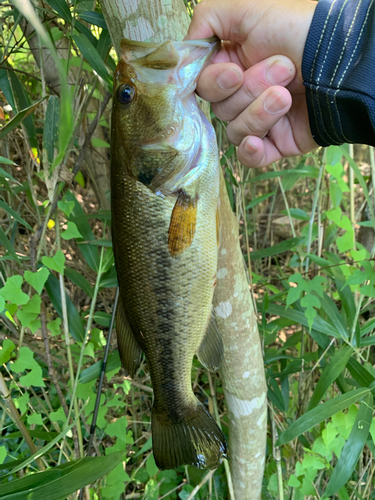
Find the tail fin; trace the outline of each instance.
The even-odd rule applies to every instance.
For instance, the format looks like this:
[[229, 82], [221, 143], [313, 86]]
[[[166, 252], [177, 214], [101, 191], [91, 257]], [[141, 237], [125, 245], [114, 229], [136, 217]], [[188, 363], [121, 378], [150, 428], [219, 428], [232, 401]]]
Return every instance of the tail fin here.
[[226, 457], [227, 451], [227, 444], [224, 435], [204, 406], [198, 400], [196, 407], [188, 412], [185, 419], [173, 422], [162, 413], [158, 413], [154, 406], [152, 409], [152, 425], [153, 447], [155, 462], [159, 469], [163, 470], [176, 468], [182, 465], [192, 465], [201, 469], [213, 469], [219, 466]]

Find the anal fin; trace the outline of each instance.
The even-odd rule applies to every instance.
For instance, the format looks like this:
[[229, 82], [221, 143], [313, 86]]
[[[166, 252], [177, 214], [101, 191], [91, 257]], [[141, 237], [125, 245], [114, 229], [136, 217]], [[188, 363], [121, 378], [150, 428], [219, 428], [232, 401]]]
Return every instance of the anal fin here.
[[127, 320], [120, 296], [119, 299], [116, 317], [116, 332], [121, 362], [123, 367], [132, 379], [134, 376], [136, 371], [140, 365], [142, 351], [135, 339], [134, 335]]
[[200, 346], [197, 351], [197, 356], [202, 365], [210, 371], [213, 372], [217, 371], [220, 367], [223, 360], [224, 350], [222, 338], [217, 324], [214, 312], [212, 311], [210, 320], [207, 329]]

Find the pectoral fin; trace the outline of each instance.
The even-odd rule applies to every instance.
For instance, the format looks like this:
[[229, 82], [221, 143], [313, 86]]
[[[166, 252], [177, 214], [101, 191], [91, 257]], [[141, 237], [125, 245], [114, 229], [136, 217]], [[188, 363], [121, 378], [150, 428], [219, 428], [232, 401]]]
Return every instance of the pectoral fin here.
[[176, 257], [184, 252], [188, 248], [191, 246], [196, 231], [197, 211], [197, 198], [193, 199], [183, 191], [181, 190], [178, 197], [172, 212], [168, 235], [168, 245], [171, 256]]
[[220, 368], [224, 354], [224, 350], [222, 338], [218, 327], [214, 313], [212, 312], [211, 318], [208, 325], [206, 333], [197, 352], [197, 356], [202, 365], [210, 371], [215, 372]]
[[119, 299], [119, 303], [116, 316], [116, 331], [121, 362], [124, 368], [130, 376], [133, 378], [140, 364], [142, 351], [135, 339], [134, 335], [127, 320], [120, 296]]

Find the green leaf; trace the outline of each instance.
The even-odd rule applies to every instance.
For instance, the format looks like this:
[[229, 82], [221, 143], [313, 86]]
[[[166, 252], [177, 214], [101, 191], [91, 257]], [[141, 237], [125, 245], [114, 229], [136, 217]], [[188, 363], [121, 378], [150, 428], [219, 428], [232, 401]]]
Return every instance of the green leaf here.
[[331, 385], [344, 370], [349, 359], [353, 352], [353, 349], [347, 346], [342, 349], [338, 350], [332, 359], [328, 362], [321, 375], [316, 386], [313, 394], [308, 404], [307, 411], [311, 410], [318, 405], [321, 400], [328, 389]]
[[[310, 219], [310, 215], [303, 210], [298, 208], [290, 208], [289, 212], [290, 212], [291, 217], [295, 219], [305, 221], [309, 221]], [[287, 215], [286, 209], [285, 211], [282, 211], [283, 214]]]
[[127, 420], [126, 416], [117, 419], [113, 422], [108, 424], [107, 428], [106, 429], [106, 434], [111, 437], [116, 437], [121, 440], [125, 442], [126, 442], [126, 431], [128, 423]]
[[[82, 342], [85, 335], [85, 331], [81, 317], [78, 312], [71, 300], [69, 296], [65, 294], [67, 308], [68, 322], [69, 330], [73, 338], [78, 342]], [[62, 312], [60, 287], [59, 280], [51, 273], [45, 285], [46, 290], [55, 309], [61, 319], [63, 317]]]
[[6, 212], [13, 218], [26, 227], [30, 230], [32, 231], [32, 227], [15, 211], [4, 202], [0, 200], [0, 209], [2, 209]]
[[[278, 315], [284, 317], [308, 327], [308, 321], [303, 312], [293, 309], [289, 309], [285, 310], [283, 306], [279, 306], [274, 304], [270, 304], [267, 313]], [[313, 329], [321, 333], [338, 338], [342, 338], [337, 330], [322, 318], [319, 316], [314, 319]]]
[[50, 274], [49, 270], [45, 267], [41, 267], [37, 272], [25, 271], [24, 276], [25, 281], [31, 285], [37, 292], [39, 295], [42, 292], [44, 285]]
[[27, 421], [28, 425], [34, 425], [32, 424], [39, 425], [43, 425], [43, 420], [41, 415], [36, 413], [32, 413], [34, 414], [27, 416]]
[[375, 378], [364, 366], [359, 363], [356, 359], [353, 358], [348, 361], [347, 367], [350, 373], [355, 380], [363, 387], [369, 387], [374, 383]]
[[98, 53], [96, 49], [88, 39], [82, 34], [77, 34], [72, 37], [77, 46], [81, 52], [83, 56], [96, 73], [102, 78], [107, 85], [109, 89], [112, 89], [113, 82], [103, 61]]
[[[31, 101], [29, 95], [24, 86], [21, 82], [18, 77], [17, 72], [8, 69], [8, 77], [12, 91], [14, 99], [15, 108], [12, 109], [16, 114], [27, 108], [31, 107]], [[33, 117], [29, 114], [31, 116], [27, 116], [23, 118], [23, 124], [26, 130], [26, 131], [30, 145], [33, 149], [38, 147], [38, 143], [36, 135], [36, 131]]]
[[72, 24], [72, 18], [70, 10], [65, 0], [48, 0], [48, 4], [59, 14], [61, 18], [65, 20], [68, 24]]
[[75, 205], [74, 201], [65, 202], [63, 201], [58, 201], [58, 206], [61, 211], [68, 217], [69, 217]]
[[14, 100], [13, 93], [9, 79], [8, 72], [6, 69], [0, 68], [0, 88], [2, 91], [6, 100], [12, 108], [14, 112], [17, 112], [16, 106]]
[[350, 479], [367, 439], [372, 419], [373, 405], [373, 398], [372, 394], [368, 394], [365, 399], [361, 402], [354, 424], [348, 439], [344, 446], [330, 480], [322, 498], [332, 498], [337, 491], [344, 486], [346, 482]]
[[68, 240], [74, 238], [82, 238], [82, 236], [77, 227], [75, 223], [71, 221], [69, 221], [67, 226], [67, 230], [61, 233], [61, 237], [66, 240]]
[[348, 161], [350, 166], [354, 172], [362, 189], [366, 199], [367, 203], [370, 208], [371, 219], [373, 223], [373, 227], [375, 227], [375, 215], [373, 209], [372, 210], [373, 205], [371, 201], [366, 183], [357, 165], [354, 160], [353, 160], [344, 146], [340, 146], [341, 151], [342, 153]]
[[87, 457], [71, 461], [43, 472], [39, 472], [34, 474], [29, 474], [19, 479], [14, 479], [6, 484], [2, 484], [0, 495], [1, 500], [25, 500], [25, 498], [36, 498], [39, 500], [59, 500], [67, 498], [68, 496], [89, 484], [93, 483], [116, 467], [123, 459], [124, 451], [120, 451], [106, 456], [94, 457]]
[[[45, 441], [49, 442], [50, 441], [55, 438], [58, 434], [57, 432], [51, 431], [46, 432], [48, 431], [33, 430], [29, 429], [29, 433], [31, 437]], [[5, 439], [16, 439], [21, 438], [23, 437], [21, 432], [19, 431], [18, 431], [10, 433], [3, 436], [4, 438]], [[20, 460], [23, 461], [24, 459]]]
[[1, 226], [0, 227], [0, 244], [2, 244], [11, 256], [19, 263], [20, 263], [19, 259], [15, 251], [13, 246], [9, 240]]
[[278, 171], [270, 171], [243, 182], [243, 183], [254, 182], [281, 177], [282, 177], [288, 174], [298, 174], [302, 176], [317, 178], [319, 174], [318, 168], [305, 166], [304, 168], [298, 169], [289, 169]]
[[29, 300], [29, 296], [27, 294], [23, 293], [21, 289], [23, 281], [22, 277], [18, 275], [15, 275], [8, 278], [4, 286], [0, 290], [0, 295], [6, 300], [12, 303], [18, 305], [22, 305], [26, 304]]
[[[88, 368], [87, 368], [80, 373], [79, 381], [84, 384], [89, 382], [98, 378], [100, 374], [102, 366], [102, 361], [99, 361], [94, 364]], [[110, 354], [109, 354], [106, 367], [106, 372], [110, 372], [116, 369], [121, 367], [121, 362], [119, 354], [117, 350]]]
[[301, 301], [301, 306], [305, 307], [305, 315], [308, 320], [309, 329], [310, 331], [317, 314], [315, 308], [319, 309], [321, 305], [320, 298], [315, 295], [323, 296], [323, 289], [322, 284], [326, 282], [326, 278], [320, 276], [316, 276], [311, 280], [305, 280], [298, 272], [289, 278], [288, 281], [297, 284], [297, 287], [291, 287], [288, 291], [287, 301], [286, 305], [287, 307], [299, 299], [300, 295], [304, 293], [304, 296]]
[[7, 456], [7, 448], [4, 446], [0, 446], [0, 464], [2, 464]]
[[0, 138], [4, 137], [6, 135], [11, 131], [19, 124], [27, 118], [39, 105], [42, 102], [47, 98], [45, 97], [44, 97], [34, 104], [24, 109], [19, 112], [5, 125], [1, 128], [0, 129]]
[[61, 318], [56, 318], [54, 321], [47, 323], [47, 327], [50, 331], [51, 332], [51, 336], [55, 336], [60, 334], [61, 332]]
[[17, 360], [10, 365], [11, 372], [19, 373], [24, 371], [27, 369], [31, 369], [38, 365], [34, 358], [34, 354], [28, 347], [24, 346], [19, 349], [19, 356]]
[[267, 193], [256, 198], [249, 203], [245, 208], [245, 210], [248, 210], [255, 207], [255, 206], [264, 201], [275, 194], [275, 191], [269, 193]]
[[99, 148], [110, 148], [110, 144], [107, 142], [98, 138], [92, 138], [91, 140], [92, 146]]
[[295, 248], [300, 245], [305, 241], [305, 237], [297, 237], [286, 240], [279, 244], [277, 244], [271, 247], [256, 251], [250, 253], [250, 257], [251, 261], [265, 257], [268, 257], [284, 253]]
[[369, 389], [364, 388], [360, 388], [338, 396], [322, 404], [307, 412], [296, 421], [291, 424], [280, 436], [276, 444], [278, 447], [289, 442], [333, 415], [338, 412], [359, 401], [369, 394]]
[[155, 476], [159, 471], [159, 470], [155, 462], [154, 456], [153, 453], [151, 453], [146, 462], [146, 469], [150, 477]]
[[[95, 237], [92, 231], [85, 214], [79, 203], [71, 192], [67, 191], [65, 197], [66, 201], [74, 201], [74, 207], [72, 211], [70, 220], [72, 220], [76, 225], [79, 231], [83, 236], [82, 240], [88, 241], [95, 240]], [[95, 272], [99, 272], [99, 252], [97, 248], [91, 245], [83, 244], [78, 241], [78, 245], [87, 263]]]
[[67, 278], [80, 288], [91, 298], [93, 298], [93, 290], [87, 280], [78, 272], [73, 268], [67, 267], [65, 269], [65, 274]]
[[56, 254], [52, 258], [46, 257], [42, 257], [42, 261], [45, 266], [51, 270], [54, 270], [63, 275], [64, 275], [64, 271], [65, 257], [64, 253], [61, 250], [57, 250]]
[[92, 11], [87, 11], [79, 14], [79, 17], [83, 20], [89, 23], [97, 26], [106, 30], [108, 30], [103, 14], [98, 12]]
[[15, 348], [15, 344], [9, 339], [5, 339], [0, 347], [0, 365], [7, 363], [10, 359], [11, 355]]
[[[19, 183], [12, 175], [7, 172], [2, 168], [0, 168], [0, 178], [2, 178], [8, 181], [11, 180], [19, 184]], [[4, 163], [2, 162], [0, 162], [0, 163]]]
[[43, 134], [43, 150], [45, 153], [50, 167], [52, 167], [54, 160], [58, 153], [59, 139], [60, 113], [60, 104], [58, 96], [51, 96], [48, 101], [45, 119]]
[[9, 159], [2, 156], [0, 156], [0, 164], [5, 164], [17, 166], [18, 165]]

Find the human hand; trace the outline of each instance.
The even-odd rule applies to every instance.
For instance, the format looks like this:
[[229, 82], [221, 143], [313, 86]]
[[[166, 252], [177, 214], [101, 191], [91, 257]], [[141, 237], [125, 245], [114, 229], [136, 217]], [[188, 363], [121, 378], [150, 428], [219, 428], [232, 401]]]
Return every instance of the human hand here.
[[212, 109], [218, 118], [229, 122], [227, 133], [229, 140], [238, 146], [237, 156], [244, 165], [251, 167], [265, 166], [283, 157], [305, 153], [317, 147], [310, 131], [305, 93], [301, 71], [303, 50], [316, 5], [312, 0], [232, 0], [206, 0], [196, 6], [187, 39], [207, 38], [215, 34], [225, 42], [211, 64], [203, 71], [197, 83], [197, 93], [204, 99], [212, 102]]

